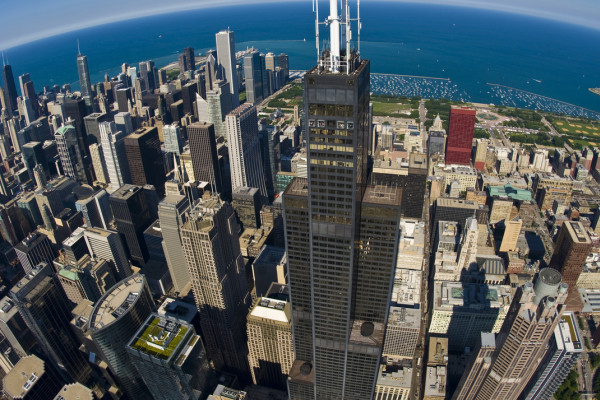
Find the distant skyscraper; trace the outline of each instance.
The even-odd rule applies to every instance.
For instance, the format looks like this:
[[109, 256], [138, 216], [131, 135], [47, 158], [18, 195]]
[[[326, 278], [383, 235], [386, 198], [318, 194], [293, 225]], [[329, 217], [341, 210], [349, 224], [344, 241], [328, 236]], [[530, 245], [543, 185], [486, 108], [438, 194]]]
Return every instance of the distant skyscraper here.
[[16, 304], [28, 327], [33, 333], [46, 356], [62, 370], [66, 372], [66, 376], [75, 381], [85, 382], [91, 371], [83, 354], [79, 351], [76, 337], [69, 327], [71, 306], [61, 286], [55, 277], [51, 265], [47, 263], [37, 265], [34, 271], [26, 276], [15, 286], [11, 289], [10, 296]]
[[241, 187], [253, 187], [258, 188], [261, 196], [261, 202], [266, 205], [268, 197], [266, 186], [259, 141], [257, 115], [255, 107], [249, 104], [243, 104], [226, 116], [227, 136], [229, 148], [229, 156], [231, 168], [232, 190]]
[[170, 153], [180, 155], [182, 151], [183, 145], [183, 139], [181, 135], [181, 128], [176, 124], [171, 125], [167, 125], [163, 126], [162, 130], [164, 141], [164, 148], [166, 153]]
[[205, 80], [206, 88], [207, 92], [213, 89], [214, 82], [218, 79], [217, 76], [218, 65], [217, 62], [217, 54], [216, 50], [210, 50], [206, 52]]
[[207, 361], [200, 336], [196, 334], [193, 325], [181, 320], [168, 316], [163, 316], [153, 313], [148, 318], [131, 338], [126, 347], [132, 362], [155, 399], [168, 400], [189, 400], [198, 398], [198, 392], [203, 391], [207, 369]]
[[78, 142], [75, 127], [68, 125], [62, 127], [54, 134], [60, 159], [64, 175], [76, 180], [81, 183], [88, 183], [88, 182], [84, 168], [84, 156]]
[[185, 57], [185, 67], [183, 71], [195, 71], [195, 55], [194, 50], [192, 47], [189, 47], [185, 48], [183, 53]]
[[169, 194], [159, 203], [158, 212], [163, 239], [162, 245], [175, 291], [181, 292], [187, 284], [191, 282], [190, 274], [185, 256], [183, 252], [180, 229], [186, 221], [186, 214], [190, 208], [188, 199], [182, 195]]
[[226, 369], [236, 374], [243, 379], [247, 379], [248, 374], [246, 334], [246, 319], [249, 303], [249, 297], [244, 262], [241, 255], [234, 210], [230, 205], [215, 197], [198, 203], [181, 229], [183, 248], [189, 267], [195, 301], [200, 313], [200, 324], [208, 355], [217, 369]]
[[476, 112], [473, 108], [461, 106], [452, 106], [450, 113], [448, 135], [446, 145], [446, 153], [445, 160], [446, 164], [456, 164], [469, 165], [471, 160], [472, 143], [476, 118]]
[[137, 186], [126, 184], [110, 196], [110, 204], [116, 226], [119, 233], [124, 237], [128, 247], [130, 256], [139, 265], [143, 266], [150, 256], [142, 233], [158, 218], [157, 213], [157, 200], [155, 190], [150, 186]]
[[222, 185], [221, 174], [218, 157], [216, 143], [216, 139], [214, 125], [206, 122], [198, 122], [187, 126], [187, 130], [195, 180], [213, 183], [214, 181], [215, 186], [214, 190], [218, 193], [222, 193]]
[[85, 126], [84, 117], [88, 115], [86, 104], [83, 99], [67, 98], [64, 103], [65, 117], [65, 124], [67, 124], [68, 118], [73, 119], [72, 126], [74, 126], [77, 134], [77, 139], [82, 152], [84, 155], [88, 155], [88, 147], [87, 134]]
[[18, 77], [20, 89], [21, 96], [25, 96], [25, 85], [26, 83], [31, 81], [31, 78], [29, 73], [24, 73], [26, 74], [23, 74]]
[[133, 124], [130, 112], [120, 112], [115, 115], [114, 120], [117, 130], [124, 132], [127, 135], [133, 132]]
[[246, 89], [246, 98], [247, 102], [255, 104], [263, 100], [263, 75], [262, 64], [260, 54], [257, 50], [255, 50], [248, 53], [244, 56], [244, 69]]
[[216, 33], [216, 42], [219, 71], [221, 75], [221, 79], [225, 79], [229, 83], [230, 89], [232, 108], [236, 108], [239, 104], [239, 85], [236, 67], [237, 64], [235, 52], [235, 43], [234, 32], [230, 30], [224, 30]]
[[[538, 275], [535, 286], [528, 281], [517, 292], [495, 344], [498, 350], [492, 354], [490, 363], [482, 363], [475, 360], [465, 371], [467, 377], [460, 380], [470, 384], [457, 387], [454, 398], [463, 400], [512, 400], [518, 398], [534, 373], [547, 350], [547, 345], [562, 317], [564, 310], [563, 304], [566, 299], [568, 285], [561, 282], [561, 274], [551, 268], [543, 268]], [[472, 385], [476, 381], [481, 385]], [[488, 370], [483, 373], [482, 368]]]
[[11, 65], [7, 64], [3, 64], [3, 73], [4, 93], [6, 105], [9, 109], [11, 114], [17, 109], [17, 92], [14, 78]]
[[77, 56], [77, 66], [80, 84], [81, 84], [81, 94], [85, 101], [87, 106], [91, 108], [94, 97], [91, 84], [91, 78], [89, 72], [87, 56], [84, 55], [79, 52]]
[[281, 70], [284, 75], [284, 82], [288, 80], [289, 78], [289, 57], [286, 53], [282, 53], [277, 56], [277, 63]]
[[127, 158], [131, 175], [131, 180], [132, 184], [142, 186], [148, 184], [154, 186], [159, 196], [164, 198], [166, 177], [162, 152], [157, 127], [147, 127], [139, 129], [125, 137], [124, 141]]
[[[400, 214], [401, 191], [392, 187], [367, 185], [371, 133], [369, 126], [370, 63], [355, 52], [343, 55], [339, 45], [339, 24], [331, 27], [331, 49], [323, 53], [318, 65], [304, 76], [304, 103], [308, 142], [308, 180], [295, 178], [284, 192], [284, 209], [288, 258], [288, 269], [294, 336], [295, 360], [289, 374], [288, 386], [291, 399], [331, 399], [362, 400], [372, 398], [378, 374], [396, 257]], [[337, 19], [337, 2], [332, 0], [330, 6]]]
[[569, 285], [569, 295], [566, 302], [567, 311], [581, 312], [583, 306], [582, 301], [576, 286], [577, 281], [592, 247], [592, 242], [583, 224], [577, 221], [567, 221], [563, 223], [560, 231], [549, 266], [559, 271], [563, 277], [563, 281]]
[[102, 122], [99, 126], [101, 141], [103, 155], [107, 170], [111, 191], [115, 191], [126, 183], [132, 182], [131, 181], [124, 140], [127, 134], [122, 131], [118, 131], [114, 122]]
[[107, 363], [112, 373], [129, 398], [134, 399], [153, 399], [133, 364], [126, 349], [126, 345], [135, 333], [139, 329], [150, 314], [156, 310], [151, 293], [144, 275], [136, 274], [116, 284], [97, 301], [89, 319], [89, 327], [92, 339], [100, 353], [100, 357]]

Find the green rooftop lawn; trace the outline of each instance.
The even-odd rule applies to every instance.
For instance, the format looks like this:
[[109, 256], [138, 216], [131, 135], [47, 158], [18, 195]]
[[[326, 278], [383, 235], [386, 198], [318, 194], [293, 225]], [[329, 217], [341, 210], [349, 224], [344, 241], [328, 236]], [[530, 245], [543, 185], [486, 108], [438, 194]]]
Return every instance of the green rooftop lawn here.
[[[167, 347], [163, 350], [148, 345], [151, 336], [161, 336], [163, 329], [158, 327], [159, 318], [155, 318], [149, 325], [140, 337], [132, 347], [136, 349], [141, 350], [158, 358], [164, 359], [168, 359], [172, 354], [186, 334], [188, 327], [180, 326], [179, 330], [175, 337], [171, 341]], [[163, 346], [163, 342], [158, 340], [153, 342], [155, 344], [159, 346]]]

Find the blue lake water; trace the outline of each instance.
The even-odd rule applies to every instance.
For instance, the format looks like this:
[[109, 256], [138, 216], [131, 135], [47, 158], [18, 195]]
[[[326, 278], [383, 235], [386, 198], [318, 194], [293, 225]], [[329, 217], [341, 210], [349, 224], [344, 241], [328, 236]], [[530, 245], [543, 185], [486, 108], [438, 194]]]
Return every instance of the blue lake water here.
[[[499, 103], [520, 92], [505, 90], [513, 94], [498, 94], [496, 88], [486, 83], [498, 84], [552, 98], [600, 112], [600, 97], [588, 91], [589, 87], [600, 87], [600, 31], [532, 17], [464, 8], [398, 3], [363, 2], [361, 12], [363, 24], [361, 46], [362, 57], [371, 59], [371, 72], [449, 78], [451, 97], [471, 101]], [[235, 31], [237, 51], [252, 45], [263, 52], [286, 52], [290, 57], [290, 69], [309, 69], [315, 64], [314, 21], [310, 2], [289, 2], [284, 4], [255, 5], [199, 10], [149, 17], [100, 26], [61, 35], [9, 49], [8, 54], [15, 76], [29, 71], [38, 91], [43, 85], [71, 83], [77, 88], [76, 39], [80, 40], [82, 52], [88, 56], [90, 71], [94, 82], [102, 80], [105, 73], [116, 74], [122, 63], [135, 64], [141, 60], [153, 59], [159, 67], [175, 60], [185, 46], [193, 46], [198, 53], [214, 47], [215, 32], [228, 27]], [[530, 105], [514, 100], [516, 105], [535, 106], [533, 101]], [[380, 90], [386, 86], [385, 80], [380, 80]], [[321, 15], [327, 15], [324, 7]]]

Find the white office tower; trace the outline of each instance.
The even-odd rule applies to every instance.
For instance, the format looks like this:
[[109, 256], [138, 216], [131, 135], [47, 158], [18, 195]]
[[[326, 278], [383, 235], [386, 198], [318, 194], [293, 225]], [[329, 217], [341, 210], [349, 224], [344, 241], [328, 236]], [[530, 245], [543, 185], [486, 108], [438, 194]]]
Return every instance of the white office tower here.
[[209, 107], [208, 102], [197, 93], [196, 94], [196, 101], [198, 116], [198, 120], [202, 122], [210, 122]]
[[126, 252], [120, 237], [116, 231], [87, 227], [84, 231], [84, 236], [88, 251], [92, 259], [103, 259], [112, 263], [120, 279], [124, 279], [132, 274], [131, 268], [129, 264]]
[[477, 247], [478, 233], [478, 221], [474, 218], [468, 218], [466, 221], [466, 227], [463, 233], [459, 249], [457, 263], [460, 271], [462, 269], [468, 271], [472, 265], [476, 263], [476, 259], [478, 246]]
[[99, 125], [100, 135], [104, 158], [110, 184], [109, 192], [112, 193], [128, 182], [130, 182], [129, 167], [126, 156], [124, 139], [127, 134], [122, 131], [118, 131], [114, 122], [101, 122]]
[[262, 204], [266, 204], [268, 200], [261, 156], [258, 131], [258, 125], [256, 108], [252, 105], [245, 103], [235, 109], [226, 116], [226, 124], [231, 173], [232, 190], [243, 187], [254, 187], [259, 189]]
[[229, 30], [224, 30], [217, 33], [216, 35], [217, 57], [218, 69], [221, 76], [220, 79], [225, 79], [230, 85], [230, 90], [232, 102], [232, 107], [235, 108], [239, 105], [239, 83], [236, 68], [235, 43], [234, 32]]
[[187, 261], [184, 254], [181, 238], [180, 227], [183, 226], [186, 220], [186, 214], [190, 208], [188, 199], [184, 195], [169, 194], [158, 204], [158, 213], [163, 240], [162, 244], [175, 291], [181, 292], [187, 284], [191, 282]]

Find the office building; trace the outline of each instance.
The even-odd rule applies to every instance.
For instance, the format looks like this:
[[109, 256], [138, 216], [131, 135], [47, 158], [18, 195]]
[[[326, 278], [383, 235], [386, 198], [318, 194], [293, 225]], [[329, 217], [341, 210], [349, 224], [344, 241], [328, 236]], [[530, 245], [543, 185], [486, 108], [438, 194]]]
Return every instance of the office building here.
[[496, 350], [496, 343], [495, 334], [490, 332], [481, 332], [479, 341], [475, 351], [472, 354], [467, 364], [471, 371], [465, 371], [462, 376], [452, 398], [454, 400], [462, 400], [468, 398], [469, 394], [476, 392], [481, 385], [487, 374], [491, 365], [492, 358]]
[[125, 184], [110, 196], [110, 205], [117, 230], [125, 239], [131, 259], [142, 267], [149, 258], [148, 250], [142, 233], [158, 218], [157, 211], [158, 200], [153, 186], [137, 186]]
[[71, 125], [75, 128], [80, 149], [84, 155], [88, 156], [87, 139], [87, 133], [85, 128], [84, 117], [88, 115], [87, 108], [85, 101], [82, 99], [71, 97], [66, 97], [64, 103], [65, 120], [65, 125]]
[[127, 135], [134, 131], [133, 124], [130, 112], [120, 112], [114, 115], [114, 122], [116, 125], [116, 129], [123, 132]]
[[189, 270], [182, 246], [180, 229], [184, 224], [186, 220], [186, 214], [189, 210], [190, 206], [186, 196], [174, 194], [169, 194], [158, 204], [158, 213], [163, 238], [162, 245], [175, 291], [182, 292], [185, 286], [191, 282], [190, 274]]
[[31, 77], [29, 73], [27, 73], [20, 75], [18, 78], [21, 96], [25, 97], [25, 84], [29, 82], [31, 82]]
[[268, 200], [268, 195], [265, 180], [265, 173], [263, 166], [259, 142], [257, 112], [255, 107], [246, 103], [235, 109], [226, 116], [227, 136], [231, 169], [232, 190], [242, 187], [253, 187], [258, 189], [260, 194], [262, 204], [267, 204]]
[[573, 312], [565, 312], [557, 326], [550, 340], [548, 350], [528, 386], [523, 392], [525, 400], [550, 400], [562, 383], [584, 351], [579, 329]]
[[208, 364], [200, 336], [196, 334], [194, 327], [185, 321], [165, 315], [163, 316], [153, 313], [144, 322], [128, 342], [126, 348], [133, 364], [146, 384], [154, 399], [169, 400], [190, 400], [199, 398], [198, 394], [204, 391]]
[[87, 196], [81, 195], [79, 200], [75, 201], [75, 209], [82, 212], [86, 226], [91, 227], [95, 227], [105, 229], [109, 229], [109, 225], [113, 218], [110, 208], [109, 196], [105, 190], [101, 190], [94, 193], [90, 190]]
[[213, 88], [206, 93], [207, 98], [206, 100], [208, 108], [208, 114], [209, 118], [207, 122], [212, 123], [215, 127], [215, 133], [217, 137], [226, 137], [227, 133], [226, 126], [224, 122], [227, 114], [233, 109], [231, 99], [229, 84], [222, 80], [218, 80], [213, 83]]
[[102, 147], [99, 143], [94, 143], [89, 146], [90, 156], [95, 177], [95, 182], [102, 184], [106, 184], [110, 182], [103, 153]]
[[121, 113], [130, 113], [132, 106], [132, 97], [130, 88], [120, 87], [122, 88], [117, 89], [115, 93], [116, 93], [116, 100], [118, 107], [118, 111]]
[[578, 221], [565, 221], [562, 226], [559, 233], [549, 266], [559, 271], [562, 277], [563, 281], [569, 285], [570, 291], [565, 305], [567, 311], [581, 312], [583, 306], [580, 295], [576, 289], [576, 284], [586, 262], [586, 259], [591, 252], [592, 242], [583, 224]]
[[234, 32], [230, 30], [224, 30], [216, 33], [217, 60], [220, 76], [224, 78], [229, 85], [229, 90], [231, 97], [231, 102], [232, 108], [236, 108], [239, 104], [239, 84], [237, 72], [237, 64], [235, 52], [235, 41]]
[[192, 162], [193, 172], [195, 180], [207, 182], [214, 186], [213, 190], [221, 194], [223, 189], [222, 184], [221, 173], [217, 151], [215, 131], [214, 125], [206, 122], [198, 122], [187, 125], [187, 131]]
[[475, 122], [476, 118], [476, 109], [463, 106], [452, 106], [450, 111], [448, 135], [446, 145], [446, 151], [445, 160], [446, 164], [453, 164], [470, 165]]
[[[535, 285], [528, 281], [518, 290], [512, 303], [508, 315], [496, 340], [496, 351], [492, 354], [490, 364], [483, 363], [467, 365], [465, 382], [472, 382], [471, 376], [478, 376], [479, 385], [464, 386], [456, 389], [455, 399], [473, 399], [482, 400], [487, 399], [510, 400], [517, 398], [530, 380], [547, 350], [547, 345], [563, 315], [568, 285], [561, 281], [561, 274], [553, 268], [543, 268], [538, 275]], [[487, 372], [483, 373], [478, 368], [486, 368]]]
[[248, 360], [253, 382], [258, 385], [285, 390], [287, 386], [287, 374], [291, 367], [294, 357], [292, 341], [291, 310], [289, 302], [264, 297], [256, 300], [248, 316], [247, 325], [249, 356]]
[[74, 264], [67, 257], [61, 256], [54, 260], [54, 266], [57, 271], [57, 277], [68, 299], [74, 304], [79, 304], [84, 298], [93, 302], [98, 300], [104, 293], [118, 282], [119, 278], [110, 261], [106, 261], [102, 259], [91, 260], [89, 255], [85, 255]]
[[381, 365], [375, 389], [374, 400], [408, 400], [411, 398], [413, 374], [417, 372], [412, 366], [412, 360], [402, 360], [384, 365]]
[[84, 117], [84, 125], [86, 130], [87, 136], [87, 141], [89, 145], [96, 143], [101, 143], [101, 139], [99, 125], [102, 122], [108, 122], [108, 115], [105, 113], [92, 113]]
[[[377, 378], [397, 250], [401, 194], [396, 188], [384, 186], [367, 186], [367, 182], [371, 133], [368, 124], [370, 81], [370, 63], [354, 52], [340, 57], [338, 24], [331, 26], [333, 49], [324, 52], [318, 66], [306, 73], [304, 80], [304, 113], [308, 136], [308, 181], [296, 177], [284, 192], [284, 209], [288, 258], [288, 271], [294, 332], [295, 361], [289, 374], [288, 386], [291, 399], [365, 399], [373, 397]], [[337, 4], [332, 0], [331, 8], [337, 16]]]
[[101, 139], [102, 151], [110, 184], [110, 191], [115, 191], [125, 184], [131, 182], [129, 167], [126, 154], [124, 138], [128, 135], [123, 131], [117, 131], [117, 125], [113, 122], [104, 122], [99, 124], [100, 135]]
[[413, 359], [419, 338], [421, 321], [421, 310], [417, 308], [394, 307], [390, 307], [388, 320], [386, 328], [385, 338], [382, 355], [392, 359]]
[[423, 394], [423, 400], [442, 400], [446, 399], [446, 391], [448, 372], [448, 338], [440, 337], [431, 336], [429, 340], [427, 364], [425, 368], [425, 384]]
[[11, 65], [9, 64], [4, 64], [2, 69], [3, 75], [4, 100], [10, 116], [17, 108], [17, 92], [14, 78]]
[[517, 248], [517, 242], [521, 231], [522, 225], [522, 219], [516, 218], [508, 222], [505, 219], [505, 229], [499, 251], [502, 252], [515, 251]]
[[189, 268], [194, 296], [200, 315], [200, 329], [206, 345], [207, 354], [217, 369], [225, 369], [238, 375], [241, 380], [247, 379], [248, 373], [246, 335], [246, 318], [249, 305], [249, 298], [246, 275], [238, 238], [238, 229], [233, 208], [227, 203], [223, 203], [216, 197], [199, 202], [191, 212], [189, 218], [181, 228], [182, 244]]
[[84, 163], [84, 153], [79, 145], [75, 128], [69, 124], [58, 129], [54, 135], [64, 175], [73, 179], [81, 183], [89, 183], [86, 174]]
[[181, 135], [181, 128], [176, 124], [162, 126], [162, 131], [164, 142], [165, 153], [169, 153], [179, 155], [181, 154], [183, 147], [183, 139]]
[[62, 385], [60, 377], [55, 373], [50, 365], [41, 359], [34, 355], [30, 355], [21, 359], [2, 379], [2, 385], [4, 394], [11, 400], [51, 400], [59, 391]]
[[92, 340], [99, 351], [99, 355], [108, 365], [112, 373], [127, 396], [133, 399], [152, 399], [151, 395], [134, 366], [126, 349], [126, 345], [152, 312], [156, 310], [149, 287], [144, 276], [136, 274], [118, 283], [102, 296], [95, 305], [89, 319], [88, 325]]
[[452, 221], [457, 223], [459, 227], [459, 234], [465, 226], [466, 220], [471, 217], [476, 216], [477, 212], [480, 208], [477, 203], [460, 199], [450, 198], [437, 198], [434, 209], [434, 219], [432, 237], [435, 235], [435, 227], [437, 227], [440, 221]]
[[29, 273], [40, 263], [45, 262], [51, 265], [53, 260], [56, 256], [53, 246], [47, 236], [36, 231], [29, 235], [22, 241], [16, 244], [14, 248], [17, 256], [26, 275]]
[[79, 351], [77, 339], [69, 327], [72, 307], [58, 281], [55, 276], [50, 263], [40, 263], [33, 269], [16, 285], [10, 290], [10, 297], [14, 302], [28, 327], [31, 331], [40, 345], [43, 352], [54, 365], [58, 368], [66, 380], [70, 379], [81, 382], [86, 381], [91, 371], [83, 354]]
[[77, 59], [77, 65], [79, 80], [81, 87], [81, 94], [86, 103], [88, 107], [92, 107], [94, 95], [91, 84], [91, 78], [89, 72], [87, 56], [84, 55], [79, 52]]
[[242, 229], [251, 228], [257, 229], [260, 225], [260, 212], [262, 205], [260, 195], [257, 188], [245, 187], [238, 187], [233, 190], [232, 197], [232, 205], [237, 215], [242, 227]]
[[110, 262], [121, 280], [131, 275], [131, 270], [124, 245], [118, 233], [114, 231], [88, 227], [83, 230], [83, 234], [88, 252], [93, 259], [102, 259]]
[[263, 71], [260, 53], [256, 50], [247, 53], [244, 57], [244, 68], [246, 91], [246, 98], [247, 102], [254, 104], [261, 102], [264, 98], [263, 81]]
[[128, 161], [132, 184], [141, 186], [146, 185], [153, 185], [159, 197], [164, 198], [166, 177], [162, 152], [157, 127], [148, 127], [146, 128], [141, 128], [126, 136], [124, 140], [126, 156]]

